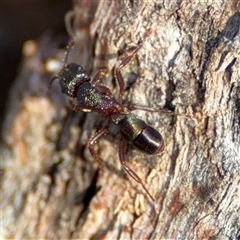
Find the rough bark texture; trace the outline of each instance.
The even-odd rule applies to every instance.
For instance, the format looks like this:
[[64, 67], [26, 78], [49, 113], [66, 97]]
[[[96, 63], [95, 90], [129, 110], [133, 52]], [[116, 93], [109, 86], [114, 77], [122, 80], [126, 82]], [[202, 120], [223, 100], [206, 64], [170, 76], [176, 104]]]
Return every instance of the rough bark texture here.
[[46, 63], [53, 55], [62, 61], [64, 49], [53, 51], [54, 44], [43, 38], [35, 45], [36, 49], [27, 48], [22, 69], [11, 93], [8, 111], [3, 128], [3, 142], [1, 150], [3, 169], [2, 192], [3, 234], [4, 238], [27, 239], [33, 238], [66, 239], [235, 239], [240, 237], [239, 208], [240, 152], [239, 145], [240, 101], [239, 96], [240, 84], [240, 6], [238, 1], [127, 1], [79, 1], [74, 3], [74, 9], [68, 16], [72, 15], [71, 26], [76, 43], [68, 61], [79, 63], [93, 76], [100, 68], [107, 68], [107, 73], [103, 81], [117, 97], [118, 87], [112, 75], [122, 58], [128, 54], [149, 29], [153, 32], [133, 59], [122, 71], [125, 83], [124, 101], [152, 107], [164, 108], [179, 113], [186, 113], [192, 116], [191, 119], [159, 113], [136, 111], [136, 115], [161, 132], [165, 145], [164, 153], [157, 156], [150, 156], [128, 148], [128, 163], [142, 178], [150, 192], [157, 200], [159, 214], [155, 213], [153, 204], [139, 185], [124, 173], [118, 160], [119, 129], [112, 126], [109, 133], [95, 145], [103, 165], [102, 170], [93, 160], [86, 146], [87, 139], [106, 123], [106, 119], [95, 113], [74, 113], [69, 108], [66, 97], [62, 94], [56, 80], [50, 91], [47, 87], [51, 75], [48, 70]]

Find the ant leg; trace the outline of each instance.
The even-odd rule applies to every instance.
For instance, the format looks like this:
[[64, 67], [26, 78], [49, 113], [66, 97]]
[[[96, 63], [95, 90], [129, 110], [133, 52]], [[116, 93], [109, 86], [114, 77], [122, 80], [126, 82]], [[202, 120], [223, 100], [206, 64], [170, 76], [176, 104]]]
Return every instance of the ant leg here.
[[129, 106], [131, 110], [132, 111], [137, 110], [141, 110], [151, 112], [161, 112], [165, 114], [175, 115], [184, 117], [192, 119], [191, 118], [191, 116], [187, 114], [174, 113], [174, 112], [169, 111], [155, 108], [151, 108], [146, 106], [142, 106], [133, 104]]
[[100, 69], [102, 70], [99, 70], [93, 78], [91, 82], [94, 87], [96, 88], [101, 92], [109, 96], [112, 96], [112, 94], [109, 88], [108, 88], [100, 83], [101, 80], [105, 74], [106, 74], [105, 69]]
[[91, 154], [95, 161], [96, 160], [100, 165], [101, 167], [102, 165], [102, 163], [101, 163], [97, 154], [95, 150], [94, 151], [94, 146], [95, 142], [99, 140], [102, 136], [106, 134], [109, 128], [111, 122], [111, 118], [109, 116], [108, 121], [105, 127], [103, 128], [88, 140], [88, 147]]
[[72, 100], [69, 99], [69, 103], [72, 110], [77, 111], [87, 112], [91, 112], [93, 110], [90, 108], [85, 108], [79, 105], [75, 105]]
[[133, 52], [133, 53], [122, 60], [122, 61], [116, 70], [116, 78], [118, 82], [119, 86], [119, 95], [118, 97], [120, 101], [122, 101], [122, 97], [124, 90], [124, 81], [122, 76], [120, 70], [130, 62], [132, 58], [136, 53], [143, 45], [144, 44], [140, 44]]
[[131, 54], [122, 60], [122, 61], [116, 70], [116, 78], [118, 82], [119, 86], [119, 95], [118, 97], [121, 103], [122, 100], [122, 96], [124, 91], [124, 81], [122, 76], [120, 70], [129, 63], [134, 55], [139, 51], [146, 39], [151, 33], [151, 31], [147, 31], [149, 32], [145, 33], [143, 39], [138, 42], [138, 45]]
[[105, 69], [100, 69], [93, 78], [92, 80], [92, 84], [95, 85], [99, 82], [100, 82], [103, 77], [104, 75], [105, 77], [106, 71]]
[[158, 206], [157, 208], [156, 202], [152, 195], [151, 195], [146, 187], [139, 176], [129, 167], [126, 164], [125, 156], [126, 144], [126, 143], [122, 136], [120, 140], [119, 151], [119, 156], [120, 162], [125, 171], [137, 182], [142, 186], [145, 191], [152, 201], [154, 203], [156, 212], [157, 212]]

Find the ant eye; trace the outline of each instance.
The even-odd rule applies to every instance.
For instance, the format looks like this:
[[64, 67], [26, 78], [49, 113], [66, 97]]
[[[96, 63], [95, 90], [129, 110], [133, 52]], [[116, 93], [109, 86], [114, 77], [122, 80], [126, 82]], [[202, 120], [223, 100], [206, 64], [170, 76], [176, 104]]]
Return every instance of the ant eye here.
[[74, 63], [71, 63], [69, 64], [65, 67], [67, 71], [73, 75], [73, 77], [83, 73], [87, 74], [86, 73], [82, 66]]
[[90, 81], [89, 75], [88, 77], [88, 75], [81, 65], [75, 64], [76, 63], [71, 63], [67, 65], [62, 69], [62, 70], [59, 75], [62, 80], [66, 82], [70, 82], [74, 79], [76, 79], [89, 78]]

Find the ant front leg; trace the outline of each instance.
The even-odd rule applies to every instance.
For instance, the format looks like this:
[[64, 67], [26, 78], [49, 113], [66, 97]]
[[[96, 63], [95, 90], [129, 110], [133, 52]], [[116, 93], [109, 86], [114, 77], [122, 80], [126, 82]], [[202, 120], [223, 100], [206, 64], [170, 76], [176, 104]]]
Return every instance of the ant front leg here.
[[112, 94], [110, 90], [110, 89], [105, 86], [101, 84], [101, 80], [105, 74], [106, 74], [105, 69], [102, 69], [98, 71], [94, 77], [91, 82], [94, 87], [99, 91], [109, 96], [112, 96]]
[[102, 165], [102, 163], [101, 163], [97, 154], [95, 150], [94, 149], [94, 145], [101, 137], [107, 133], [111, 122], [111, 118], [109, 116], [108, 121], [105, 127], [103, 128], [88, 140], [88, 147], [91, 154], [95, 161], [96, 160], [100, 165], [101, 167]]
[[77, 105], [74, 104], [72, 100], [69, 99], [69, 103], [72, 110], [77, 111], [87, 112], [91, 112], [93, 110], [90, 108], [86, 108], [85, 106], [85, 108], [81, 106]]
[[124, 90], [124, 81], [122, 76], [120, 70], [130, 62], [132, 58], [142, 46], [143, 45], [141, 41], [141, 45], [140, 43], [137, 48], [133, 51], [133, 53], [122, 60], [122, 61], [116, 70], [116, 78], [118, 82], [119, 86], [119, 94], [118, 98], [120, 102], [122, 101], [122, 97]]
[[146, 187], [139, 176], [129, 167], [126, 164], [125, 156], [126, 146], [126, 141], [125, 141], [122, 136], [120, 140], [119, 152], [119, 156], [120, 162], [125, 171], [137, 182], [141, 185], [154, 204], [155, 206], [155, 211], [158, 212], [158, 208], [155, 200]]
[[151, 33], [151, 31], [147, 31], [149, 32], [145, 33], [143, 39], [138, 42], [138, 45], [131, 54], [122, 60], [122, 61], [116, 70], [116, 78], [118, 82], [119, 86], [119, 94], [118, 98], [121, 103], [122, 101], [122, 97], [124, 90], [124, 81], [122, 76], [120, 70], [130, 62], [132, 58], [140, 49], [143, 45], [143, 44], [148, 37]]
[[105, 69], [100, 69], [93, 78], [91, 83], [95, 86], [97, 84], [99, 84], [97, 83], [101, 81], [101, 80], [105, 75], [106, 74]]

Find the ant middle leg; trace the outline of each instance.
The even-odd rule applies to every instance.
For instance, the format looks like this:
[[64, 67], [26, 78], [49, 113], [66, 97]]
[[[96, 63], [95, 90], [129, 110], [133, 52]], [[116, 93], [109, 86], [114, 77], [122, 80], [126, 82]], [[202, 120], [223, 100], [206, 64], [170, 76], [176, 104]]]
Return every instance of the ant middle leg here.
[[130, 111], [139, 110], [150, 112], [157, 113], [159, 113], [160, 112], [165, 114], [174, 115], [180, 116], [191, 119], [192, 117], [190, 115], [186, 114], [177, 113], [161, 109], [148, 107], [147, 106], [143, 106], [134, 104], [132, 104], [128, 107], [132, 110]]
[[139, 176], [129, 167], [127, 166], [125, 157], [126, 145], [126, 141], [121, 136], [119, 147], [119, 156], [120, 162], [125, 171], [138, 183], [140, 184], [145, 191], [146, 193], [150, 198], [154, 204], [155, 205], [155, 209], [156, 213], [158, 210], [158, 206], [157, 208], [156, 202], [155, 200], [146, 187]]
[[95, 142], [99, 140], [101, 137], [107, 133], [111, 122], [111, 118], [109, 116], [107, 124], [99, 131], [93, 136], [88, 140], [88, 145], [87, 143], [90, 152], [93, 158], [98, 162], [101, 167], [102, 165], [102, 164], [99, 159], [98, 155], [95, 150], [94, 147]]

